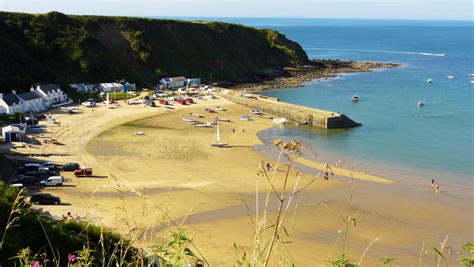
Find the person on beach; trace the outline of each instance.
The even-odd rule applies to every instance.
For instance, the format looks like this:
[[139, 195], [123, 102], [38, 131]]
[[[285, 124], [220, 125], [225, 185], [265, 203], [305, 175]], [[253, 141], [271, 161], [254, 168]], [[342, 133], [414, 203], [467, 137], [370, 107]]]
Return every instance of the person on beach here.
[[269, 161], [266, 165], [267, 169], [267, 171], [270, 171], [270, 165]]
[[431, 182], [432, 187], [436, 186], [435, 185], [435, 179], [433, 178]]
[[245, 133], [245, 129], [243, 127], [242, 129], [242, 133]]
[[435, 190], [438, 194], [439, 190], [439, 186], [440, 187], [438, 183], [437, 182], [435, 186]]
[[233, 135], [235, 132], [235, 128], [233, 128], [232, 131]]

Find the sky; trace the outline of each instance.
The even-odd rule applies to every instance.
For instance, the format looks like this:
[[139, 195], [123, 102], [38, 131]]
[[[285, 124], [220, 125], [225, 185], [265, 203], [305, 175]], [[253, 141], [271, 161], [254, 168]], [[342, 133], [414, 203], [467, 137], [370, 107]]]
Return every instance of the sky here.
[[427, 20], [473, 20], [473, 0], [467, 0], [196, 0], [86, 0], [0, 0], [0, 10], [5, 11], [36, 13], [45, 13], [51, 11], [57, 11], [68, 14], [143, 16], [196, 17], [255, 17], [304, 18], [346, 18], [369, 19], [404, 19]]

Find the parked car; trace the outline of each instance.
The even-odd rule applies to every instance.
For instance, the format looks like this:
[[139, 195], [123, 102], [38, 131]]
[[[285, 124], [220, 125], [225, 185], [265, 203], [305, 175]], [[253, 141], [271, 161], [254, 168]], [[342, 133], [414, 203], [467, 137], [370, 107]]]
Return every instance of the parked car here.
[[74, 170], [74, 175], [77, 177], [83, 177], [92, 176], [92, 168], [81, 167], [80, 169]]
[[40, 204], [51, 204], [58, 205], [62, 202], [61, 201], [60, 197], [57, 197], [52, 195], [48, 193], [37, 193], [39, 194], [32, 195], [29, 201], [37, 205]]
[[77, 163], [68, 163], [64, 165], [59, 169], [62, 171], [74, 171], [80, 169], [80, 165]]
[[25, 186], [29, 186], [33, 185], [37, 182], [37, 178], [34, 176], [28, 176], [20, 175], [17, 180], [12, 181], [12, 184], [23, 184]]
[[63, 185], [64, 179], [64, 177], [62, 176], [52, 176], [47, 179], [40, 182], [40, 185], [43, 186], [59, 186]]
[[45, 162], [47, 163], [43, 163], [42, 166], [43, 167], [51, 169], [55, 169], [55, 163], [53, 162]]

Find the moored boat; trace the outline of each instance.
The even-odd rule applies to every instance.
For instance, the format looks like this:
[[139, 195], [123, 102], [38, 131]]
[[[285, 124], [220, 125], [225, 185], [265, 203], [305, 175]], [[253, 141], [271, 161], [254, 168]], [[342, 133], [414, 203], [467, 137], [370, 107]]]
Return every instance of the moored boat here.
[[251, 120], [250, 119], [250, 116], [245, 115], [239, 118], [242, 120], [247, 121]]
[[253, 109], [252, 108], [251, 113], [257, 115], [261, 115], [262, 113], [262, 111], [257, 109]]
[[352, 102], [356, 103], [359, 102], [360, 98], [358, 95], [353, 95], [352, 100]]
[[281, 124], [285, 124], [289, 121], [288, 120], [287, 118], [275, 118], [272, 120], [274, 123]]

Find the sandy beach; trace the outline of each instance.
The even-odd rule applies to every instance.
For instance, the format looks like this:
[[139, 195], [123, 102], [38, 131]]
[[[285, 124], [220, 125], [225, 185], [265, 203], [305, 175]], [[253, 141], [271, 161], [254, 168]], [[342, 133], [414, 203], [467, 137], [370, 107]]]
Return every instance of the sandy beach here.
[[[69, 180], [64, 187], [44, 189], [60, 197], [65, 204], [60, 206], [42, 206], [45, 210], [60, 216], [69, 212], [133, 237], [133, 229], [143, 229], [145, 237], [138, 242], [144, 246], [161, 241], [179, 226], [185, 228], [207, 260], [213, 266], [232, 266], [236, 257], [232, 246], [235, 242], [239, 249], [251, 253], [252, 247], [257, 195], [260, 215], [269, 183], [257, 174], [261, 160], [276, 165], [275, 158], [258, 153], [253, 147], [263, 143], [257, 136], [258, 132], [275, 126], [269, 118], [252, 116], [248, 109], [222, 99], [200, 101], [196, 104], [171, 108], [132, 106], [122, 103], [113, 109], [103, 106], [92, 109], [83, 107], [78, 114], [54, 114], [60, 125], [54, 129], [54, 136], [65, 145], [43, 144], [15, 150], [19, 154], [33, 156], [37, 159], [59, 163], [76, 162], [94, 169], [94, 176], [90, 178], [76, 178], [70, 173], [62, 173]], [[343, 249], [352, 262], [359, 262], [369, 244], [376, 239], [363, 257], [364, 266], [382, 265], [381, 258], [387, 256], [396, 258], [394, 266], [433, 266], [434, 250], [447, 237], [446, 247], [452, 248], [453, 254], [460, 251], [460, 245], [474, 240], [472, 198], [463, 196], [434, 191], [428, 181], [426, 187], [414, 188], [397, 182], [378, 173], [365, 173], [342, 165], [333, 167], [334, 175], [327, 180], [319, 179], [304, 190], [295, 201], [288, 219], [288, 241], [279, 249], [291, 256], [297, 266], [330, 266], [329, 261], [341, 255]], [[215, 137], [215, 128], [192, 127], [190, 122], [183, 121], [182, 117], [190, 117], [190, 112], [205, 115], [200, 121], [212, 121], [217, 116], [230, 122], [221, 122], [220, 129], [221, 140], [230, 144], [227, 148], [211, 147]], [[301, 183], [308, 182], [325, 168], [324, 162], [316, 162], [300, 157], [296, 162], [304, 166]], [[341, 234], [347, 225], [343, 220], [349, 213], [357, 219], [348, 229], [345, 246]], [[277, 185], [281, 186], [282, 178], [285, 174], [285, 164], [281, 164], [276, 172]], [[216, 113], [206, 113], [203, 108], [215, 108], [222, 105], [227, 110]], [[453, 267], [457, 264], [459, 255], [449, 255], [447, 259]], [[243, 115], [251, 115], [252, 120], [244, 122], [238, 118]], [[271, 216], [276, 212], [276, 205], [271, 204], [268, 209]], [[298, 171], [293, 169], [289, 175], [296, 178]], [[350, 206], [347, 200], [353, 191]], [[133, 135], [142, 131], [144, 135]]]

